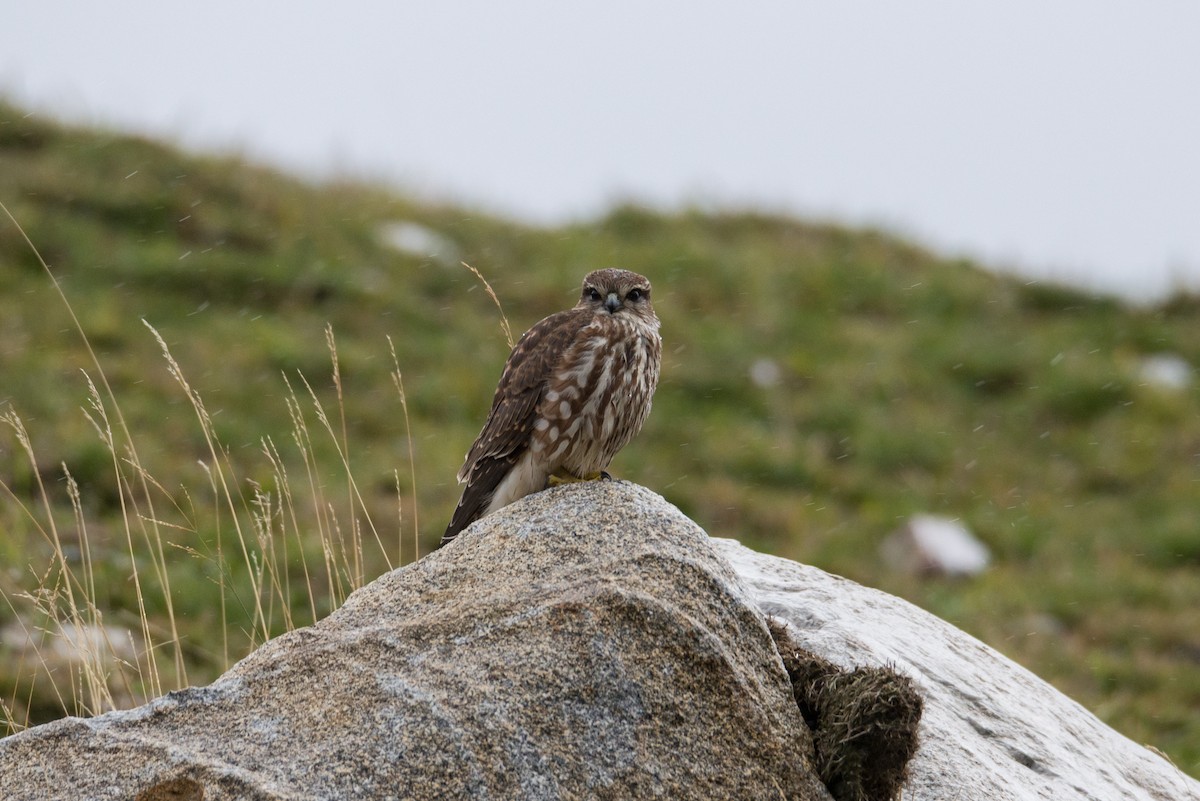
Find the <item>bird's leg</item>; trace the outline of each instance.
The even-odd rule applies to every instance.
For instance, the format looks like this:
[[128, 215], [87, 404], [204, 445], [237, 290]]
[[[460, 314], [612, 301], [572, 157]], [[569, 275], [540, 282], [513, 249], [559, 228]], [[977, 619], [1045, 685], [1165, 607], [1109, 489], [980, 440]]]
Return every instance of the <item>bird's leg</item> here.
[[560, 470], [549, 476], [548, 483], [550, 487], [586, 481], [603, 480], [612, 480], [607, 471], [599, 471], [581, 476], [577, 476], [564, 469]]

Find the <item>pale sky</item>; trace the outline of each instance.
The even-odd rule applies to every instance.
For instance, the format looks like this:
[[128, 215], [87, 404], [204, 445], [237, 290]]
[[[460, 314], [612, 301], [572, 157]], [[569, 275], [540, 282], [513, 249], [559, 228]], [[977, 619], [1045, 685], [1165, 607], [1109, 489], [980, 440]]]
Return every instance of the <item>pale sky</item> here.
[[10, 2], [0, 24], [0, 92], [39, 111], [165, 137], [193, 148], [236, 152], [315, 177], [346, 171], [533, 221], [556, 222], [600, 213], [615, 200], [635, 199], [662, 205], [757, 206], [854, 224], [877, 224], [949, 253], [964, 253], [1035, 276], [1058, 276], [1143, 298], [1182, 283], [1200, 291], [1200, 2], [1009, 1], [1002, 3], [933, 2], [502, 2], [208, 2], [188, 5], [138, 0], [101, 3]]

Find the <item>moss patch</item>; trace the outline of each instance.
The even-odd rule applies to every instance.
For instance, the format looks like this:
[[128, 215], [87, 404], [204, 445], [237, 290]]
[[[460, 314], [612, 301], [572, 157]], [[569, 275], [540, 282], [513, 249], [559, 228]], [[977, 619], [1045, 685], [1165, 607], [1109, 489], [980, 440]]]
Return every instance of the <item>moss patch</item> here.
[[818, 775], [837, 801], [888, 801], [898, 798], [907, 777], [907, 767], [918, 746], [918, 727], [924, 703], [911, 679], [889, 668], [867, 667], [844, 670], [827, 660], [800, 647], [788, 634], [785, 625], [772, 621], [771, 631], [792, 684], [794, 697], [812, 732]]

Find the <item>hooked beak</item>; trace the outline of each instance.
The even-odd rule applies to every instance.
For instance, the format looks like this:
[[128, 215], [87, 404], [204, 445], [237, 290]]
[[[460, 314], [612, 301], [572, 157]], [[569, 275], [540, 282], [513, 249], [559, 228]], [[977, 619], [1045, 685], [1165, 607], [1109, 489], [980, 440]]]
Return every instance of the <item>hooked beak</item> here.
[[621, 307], [621, 301], [616, 292], [609, 292], [605, 301], [605, 306], [609, 311], [610, 313], [614, 313]]

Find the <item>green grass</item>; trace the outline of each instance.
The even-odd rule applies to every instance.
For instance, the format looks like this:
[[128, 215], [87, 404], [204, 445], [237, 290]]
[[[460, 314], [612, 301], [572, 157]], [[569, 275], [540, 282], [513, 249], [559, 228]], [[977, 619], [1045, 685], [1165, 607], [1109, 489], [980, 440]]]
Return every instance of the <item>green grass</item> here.
[[[1200, 366], [1200, 300], [1186, 296], [1149, 309], [996, 275], [887, 235], [755, 213], [660, 213], [625, 205], [597, 220], [549, 229], [527, 227], [459, 207], [421, 204], [374, 186], [309, 184], [232, 159], [203, 157], [111, 132], [68, 128], [0, 105], [0, 197], [47, 259], [112, 385], [102, 401], [126, 421], [113, 453], [88, 420], [88, 380], [101, 380], [65, 305], [15, 225], [0, 223], [0, 403], [21, 416], [38, 463], [33, 469], [10, 431], [0, 438], [0, 478], [15, 496], [0, 500], [0, 587], [14, 608], [0, 605], [0, 628], [28, 613], [31, 629], [54, 617], [19, 597], [85, 567], [82, 525], [104, 622], [140, 630], [161, 647], [162, 684], [209, 681], [256, 641], [329, 612], [349, 588], [414, 555], [414, 525], [424, 553], [434, 546], [458, 495], [453, 474], [482, 421], [507, 350], [495, 303], [467, 268], [392, 251], [380, 242], [380, 226], [404, 219], [435, 229], [490, 280], [516, 332], [571, 302], [584, 272], [617, 264], [651, 277], [666, 346], [662, 381], [647, 429], [617, 458], [612, 471], [659, 491], [709, 531], [896, 593], [948, 619], [1046, 678], [1130, 737], [1162, 749], [1191, 775], [1200, 775], [1200, 388], [1171, 393], [1142, 385], [1135, 368], [1143, 355], [1171, 351]], [[997, 557], [988, 573], [971, 581], [923, 581], [887, 572], [875, 554], [879, 540], [915, 511], [961, 517]], [[0, 675], [1, 697], [19, 722], [62, 714], [50, 687]], [[212, 420], [206, 430], [144, 319], [159, 333]], [[760, 359], [778, 365], [779, 383], [760, 388], [748, 376]], [[335, 333], [341, 392], [333, 381], [326, 325]], [[80, 491], [73, 509], [61, 465], [65, 463]], [[48, 514], [58, 523], [60, 545], [42, 537]], [[216, 465], [226, 470], [227, 492], [211, 477]], [[39, 480], [49, 495], [49, 513], [39, 509]], [[256, 498], [270, 498], [269, 513], [254, 515]], [[142, 575], [143, 626], [133, 574]], [[329, 430], [318, 418], [314, 400], [328, 410]], [[403, 400], [391, 374], [402, 371]], [[159, 483], [143, 493], [140, 475]]]

